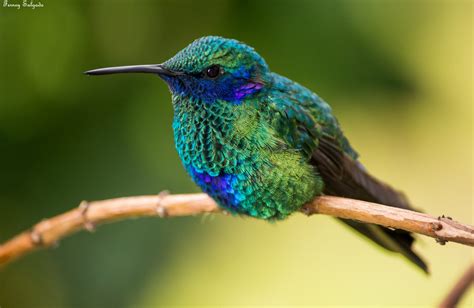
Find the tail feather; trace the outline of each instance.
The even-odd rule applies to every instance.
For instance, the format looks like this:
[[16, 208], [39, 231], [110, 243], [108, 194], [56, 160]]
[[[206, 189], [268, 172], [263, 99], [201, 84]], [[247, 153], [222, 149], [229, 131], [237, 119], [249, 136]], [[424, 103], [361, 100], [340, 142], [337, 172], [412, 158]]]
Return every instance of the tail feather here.
[[[410, 205], [407, 199], [402, 193], [397, 191], [368, 174], [363, 165], [340, 150], [336, 143], [333, 139], [327, 138], [322, 138], [317, 149], [313, 154], [312, 159], [325, 183], [324, 194], [333, 195], [382, 204], [390, 206], [413, 210]], [[409, 232], [401, 230], [393, 230], [383, 227], [371, 224], [366, 224], [350, 220], [340, 219], [346, 224], [356, 230], [387, 250], [400, 253], [416, 265], [425, 272], [428, 273], [428, 268], [425, 262], [411, 248], [414, 241], [413, 237]]]
[[[360, 233], [364, 235], [380, 246], [390, 251], [402, 254], [410, 261], [416, 265], [426, 273], [430, 273], [428, 267], [424, 260], [411, 249], [411, 244], [407, 244], [406, 234], [399, 232], [401, 230], [392, 230], [371, 224], [366, 224], [350, 220], [339, 219], [344, 223]], [[413, 238], [411, 237], [410, 241], [413, 242]]]

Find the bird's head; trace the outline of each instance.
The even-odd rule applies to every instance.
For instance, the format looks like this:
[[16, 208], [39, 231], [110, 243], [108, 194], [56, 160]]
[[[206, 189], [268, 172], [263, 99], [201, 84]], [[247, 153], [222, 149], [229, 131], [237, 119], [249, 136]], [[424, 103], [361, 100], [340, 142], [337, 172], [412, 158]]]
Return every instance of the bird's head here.
[[268, 67], [263, 58], [251, 47], [238, 41], [215, 36], [207, 36], [196, 40], [167, 61], [161, 64], [149, 65], [138, 65], [106, 68], [93, 70], [85, 72], [90, 75], [96, 75], [120, 73], [152, 73], [156, 74], [166, 81], [171, 91], [175, 95], [199, 99], [207, 103], [212, 103], [218, 100], [239, 104], [244, 99], [261, 91], [265, 86], [269, 72]]

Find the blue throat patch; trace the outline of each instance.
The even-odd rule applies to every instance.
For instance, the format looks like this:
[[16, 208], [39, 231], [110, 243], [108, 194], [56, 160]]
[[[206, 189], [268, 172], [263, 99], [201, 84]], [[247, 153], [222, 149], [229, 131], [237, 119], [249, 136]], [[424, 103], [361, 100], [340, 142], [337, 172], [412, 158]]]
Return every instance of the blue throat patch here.
[[201, 100], [207, 103], [213, 103], [217, 100], [221, 100], [236, 104], [240, 104], [243, 99], [260, 91], [264, 87], [263, 83], [251, 80], [252, 72], [245, 67], [241, 67], [237, 70], [229, 73], [217, 79], [211, 79], [194, 76], [192, 74], [180, 76], [161, 76], [168, 84], [173, 93], [183, 96], [187, 96]]

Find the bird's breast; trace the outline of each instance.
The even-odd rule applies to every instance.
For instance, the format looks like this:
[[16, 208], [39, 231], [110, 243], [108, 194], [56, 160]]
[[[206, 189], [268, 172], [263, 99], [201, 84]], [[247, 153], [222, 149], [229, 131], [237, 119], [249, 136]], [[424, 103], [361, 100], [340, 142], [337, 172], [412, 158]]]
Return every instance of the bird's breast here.
[[173, 125], [176, 148], [186, 169], [196, 183], [222, 206], [231, 211], [265, 219], [284, 218], [316, 194], [318, 187], [313, 168], [303, 160], [301, 154], [295, 151], [281, 149], [268, 122], [258, 114], [256, 108], [247, 105], [211, 106], [189, 101], [181, 101], [179, 105], [175, 105], [175, 115]]
[[257, 110], [250, 104], [235, 105], [225, 103], [217, 104], [208, 104], [198, 100], [186, 99], [180, 99], [175, 105], [175, 112], [173, 126], [175, 142], [178, 153], [184, 164], [192, 167], [199, 172], [204, 171], [213, 176], [223, 173], [228, 174], [235, 174], [241, 172], [243, 167], [248, 168], [261, 158], [260, 153], [274, 145], [275, 141], [265, 122], [261, 120]]

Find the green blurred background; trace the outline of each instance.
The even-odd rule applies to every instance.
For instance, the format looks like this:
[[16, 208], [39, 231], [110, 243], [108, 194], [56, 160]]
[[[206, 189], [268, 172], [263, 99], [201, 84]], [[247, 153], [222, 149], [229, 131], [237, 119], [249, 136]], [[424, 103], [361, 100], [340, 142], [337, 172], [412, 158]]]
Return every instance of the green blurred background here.
[[[472, 1], [198, 1], [42, 1], [44, 8], [17, 10], [0, 6], [0, 242], [40, 220], [76, 206], [80, 201], [154, 193], [167, 189], [174, 193], [199, 191], [186, 175], [174, 149], [171, 126], [172, 108], [167, 87], [157, 78], [147, 75], [128, 75], [93, 78], [81, 74], [84, 70], [106, 66], [162, 62], [197, 37], [212, 34], [235, 38], [254, 46], [265, 58], [272, 69], [311, 88], [331, 104], [346, 133], [372, 173], [406, 192], [416, 207], [434, 215], [447, 214], [466, 223], [473, 223], [472, 143], [473, 69]], [[401, 258], [382, 251], [328, 216], [307, 217], [297, 214], [277, 225], [249, 219], [216, 215], [202, 217], [132, 220], [100, 227], [94, 235], [83, 232], [61, 242], [58, 247], [30, 255], [0, 270], [0, 307], [142, 307], [173, 304], [306, 305], [435, 305], [473, 259], [472, 249], [455, 244], [440, 246], [429, 238], [420, 238], [416, 248], [430, 262], [431, 276], [424, 275]], [[473, 305], [472, 289], [462, 304]]]

